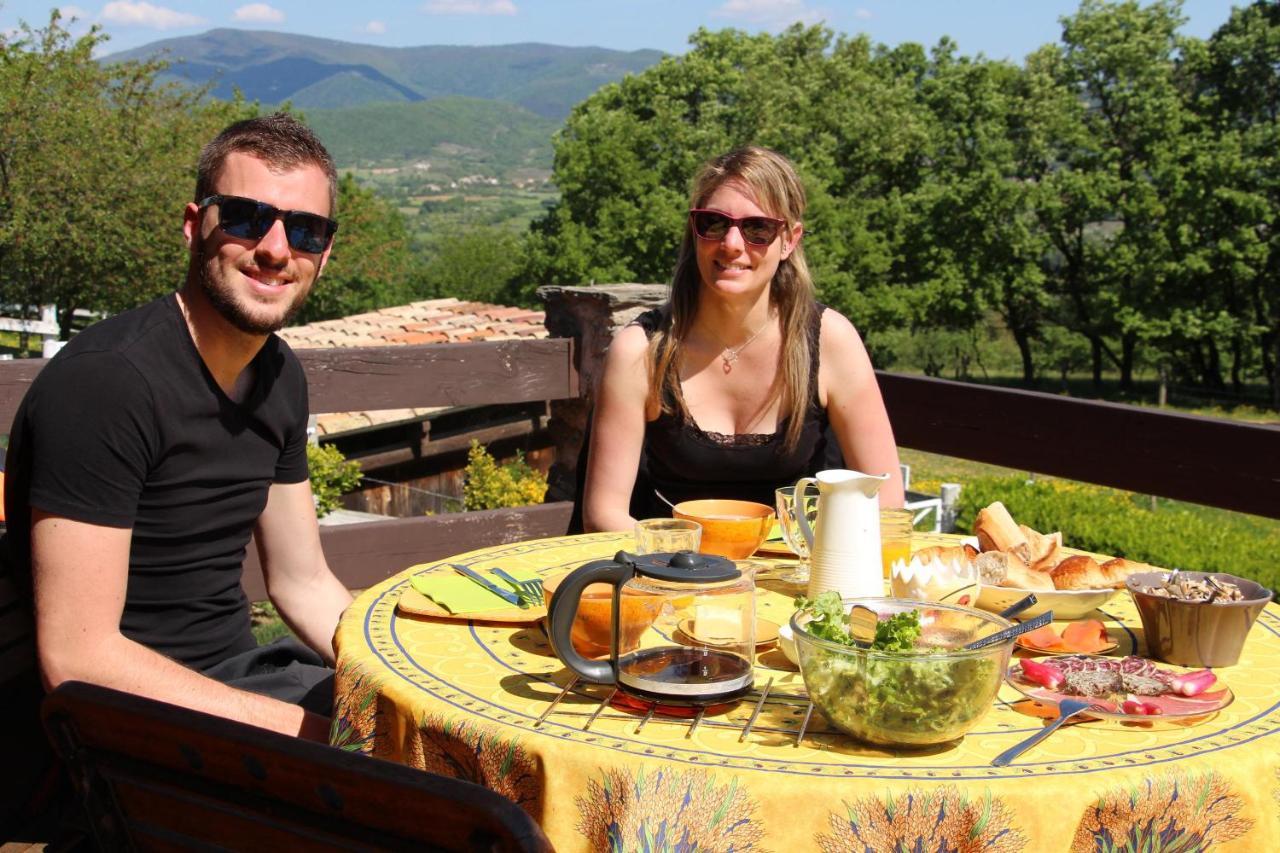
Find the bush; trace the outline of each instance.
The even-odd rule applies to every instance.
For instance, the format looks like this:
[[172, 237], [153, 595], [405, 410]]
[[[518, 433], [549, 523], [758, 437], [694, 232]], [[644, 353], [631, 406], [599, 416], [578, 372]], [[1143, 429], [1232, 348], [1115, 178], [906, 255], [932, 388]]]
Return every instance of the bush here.
[[358, 462], [348, 461], [339, 449], [331, 445], [321, 445], [307, 444], [307, 456], [312, 490], [316, 505], [317, 517], [323, 517], [338, 508], [341, 495], [354, 489], [361, 483], [363, 477]]
[[469, 510], [480, 510], [522, 506], [541, 503], [547, 490], [547, 479], [543, 474], [529, 466], [521, 452], [517, 451], [514, 461], [500, 465], [478, 441], [472, 440], [468, 456], [468, 462], [464, 476], [464, 509]]
[[1233, 526], [1181, 509], [1152, 510], [1138, 505], [1132, 493], [1060, 480], [1027, 481], [1019, 477], [977, 479], [965, 484], [960, 496], [956, 529], [971, 530], [978, 510], [996, 500], [1002, 501], [1016, 521], [1045, 533], [1061, 529], [1066, 546], [1146, 562], [1162, 568], [1225, 572], [1254, 580], [1274, 590], [1280, 577], [1274, 556], [1280, 552], [1280, 534], [1246, 529], [1246, 525]]

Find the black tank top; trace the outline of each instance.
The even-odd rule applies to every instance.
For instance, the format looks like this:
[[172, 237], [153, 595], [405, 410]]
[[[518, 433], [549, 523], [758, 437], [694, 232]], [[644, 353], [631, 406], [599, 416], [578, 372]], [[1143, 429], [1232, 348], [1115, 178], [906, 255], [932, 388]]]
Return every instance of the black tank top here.
[[[701, 498], [731, 498], [758, 502], [773, 507], [776, 489], [823, 469], [843, 467], [838, 445], [830, 433], [827, 412], [819, 403], [817, 378], [820, 362], [820, 324], [824, 306], [818, 304], [809, 330], [812, 380], [809, 404], [797, 445], [789, 451], [783, 448], [788, 420], [780, 421], [776, 433], [725, 435], [703, 431], [690, 417], [664, 412], [646, 426], [640, 464], [629, 508], [635, 519], [670, 516], [670, 508], [658, 498], [655, 489], [673, 503]], [[661, 322], [661, 308], [642, 313], [635, 321], [651, 338]]]

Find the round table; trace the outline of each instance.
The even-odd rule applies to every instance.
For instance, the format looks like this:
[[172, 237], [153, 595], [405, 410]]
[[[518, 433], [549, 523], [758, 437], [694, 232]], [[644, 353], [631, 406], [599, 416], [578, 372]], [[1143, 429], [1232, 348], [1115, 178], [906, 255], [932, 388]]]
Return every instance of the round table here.
[[[1204, 849], [1268, 849], [1280, 832], [1280, 607], [1269, 605], [1252, 631], [1239, 664], [1220, 672], [1235, 694], [1233, 705], [1194, 724], [1159, 721], [1145, 726], [1095, 720], [1065, 727], [1003, 769], [990, 767], [991, 758], [1044, 725], [1008, 684], [977, 728], [955, 744], [919, 751], [892, 751], [865, 745], [832, 729], [818, 711], [807, 722], [804, 683], [776, 649], [757, 656], [756, 693], [726, 712], [693, 720], [604, 705], [609, 688], [570, 681], [538, 625], [509, 625], [403, 616], [394, 606], [412, 574], [443, 567], [443, 561], [411, 568], [361, 594], [339, 624], [335, 744], [485, 785], [510, 797], [537, 819], [558, 850], [845, 850], [993, 850]], [[528, 568], [548, 577], [632, 545], [631, 535], [611, 533], [549, 539], [488, 548], [452, 559], [477, 568]], [[1141, 630], [1129, 597], [1122, 593], [1099, 610], [1122, 653], [1142, 649]], [[758, 615], [782, 623], [792, 611], [788, 591], [766, 564], [758, 565]], [[916, 534], [913, 548], [938, 543], [946, 536]]]

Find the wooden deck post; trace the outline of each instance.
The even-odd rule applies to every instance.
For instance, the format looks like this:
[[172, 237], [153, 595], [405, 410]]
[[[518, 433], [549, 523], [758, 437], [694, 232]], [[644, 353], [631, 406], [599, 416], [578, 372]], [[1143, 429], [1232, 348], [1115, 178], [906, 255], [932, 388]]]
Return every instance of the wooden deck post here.
[[602, 371], [606, 351], [616, 332], [644, 311], [662, 304], [668, 296], [668, 286], [659, 284], [611, 284], [587, 286], [569, 286], [549, 285], [538, 288], [537, 292], [545, 304], [545, 324], [551, 336], [573, 338], [575, 367], [579, 378], [579, 398], [552, 401], [549, 429], [556, 451], [556, 461], [551, 468], [547, 500], [575, 500], [577, 465], [588, 417], [593, 404], [595, 386]]

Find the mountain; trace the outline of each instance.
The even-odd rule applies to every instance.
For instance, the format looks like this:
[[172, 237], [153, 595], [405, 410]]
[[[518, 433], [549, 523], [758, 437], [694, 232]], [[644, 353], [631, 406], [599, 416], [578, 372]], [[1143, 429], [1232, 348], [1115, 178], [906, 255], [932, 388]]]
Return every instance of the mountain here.
[[604, 85], [657, 63], [664, 55], [658, 50], [619, 51], [592, 47], [565, 47], [533, 43], [492, 46], [430, 46], [393, 48], [266, 31], [222, 28], [194, 36], [162, 40], [105, 57], [103, 61], [139, 60], [161, 55], [172, 63], [165, 76], [195, 85], [213, 84], [212, 95], [228, 99], [237, 86], [248, 99], [274, 104], [287, 100], [305, 110], [361, 106], [376, 102], [418, 102], [451, 96], [506, 101], [547, 119], [563, 121], [573, 106]]

